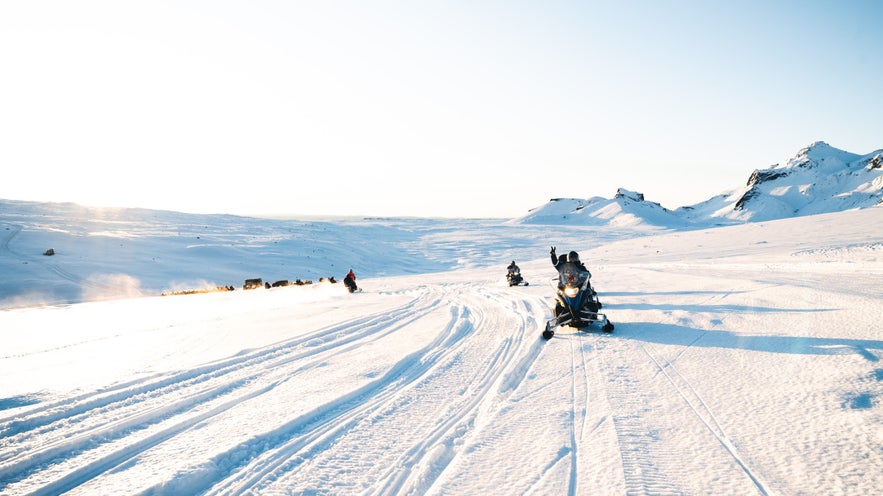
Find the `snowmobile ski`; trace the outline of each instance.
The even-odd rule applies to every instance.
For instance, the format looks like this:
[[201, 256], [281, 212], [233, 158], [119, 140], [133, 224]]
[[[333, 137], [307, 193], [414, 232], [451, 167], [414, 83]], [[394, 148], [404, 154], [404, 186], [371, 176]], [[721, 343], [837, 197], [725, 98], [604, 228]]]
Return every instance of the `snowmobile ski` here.
[[[555, 328], [560, 327], [571, 327], [574, 329], [574, 333], [589, 333], [593, 330], [590, 325], [579, 327], [552, 325], [551, 322], [547, 322], [544, 330], [541, 336], [546, 340], [551, 339], [555, 334]], [[607, 321], [600, 329], [604, 334], [608, 334], [612, 333], [614, 329], [614, 325]]]

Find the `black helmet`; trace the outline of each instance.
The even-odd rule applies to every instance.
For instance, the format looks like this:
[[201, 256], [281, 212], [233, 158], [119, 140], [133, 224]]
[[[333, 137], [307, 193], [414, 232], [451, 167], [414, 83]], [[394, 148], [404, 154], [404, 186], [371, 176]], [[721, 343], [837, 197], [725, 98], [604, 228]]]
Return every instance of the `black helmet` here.
[[570, 251], [567, 256], [567, 261], [570, 262], [576, 263], [580, 261], [578, 253], [574, 251]]

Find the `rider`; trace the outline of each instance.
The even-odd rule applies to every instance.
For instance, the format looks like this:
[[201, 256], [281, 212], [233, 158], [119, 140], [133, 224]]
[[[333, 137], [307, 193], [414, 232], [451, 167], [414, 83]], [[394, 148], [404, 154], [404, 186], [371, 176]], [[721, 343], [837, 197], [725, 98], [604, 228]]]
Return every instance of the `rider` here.
[[560, 271], [560, 266], [567, 262], [575, 263], [579, 269], [589, 274], [589, 278], [591, 278], [591, 273], [580, 260], [577, 251], [571, 251], [565, 255], [556, 256], [556, 248], [552, 245], [550, 252], [552, 264]]
[[523, 279], [520, 273], [520, 269], [514, 260], [513, 260], [507, 268], [507, 280], [510, 286], [521, 285], [523, 281]]
[[[575, 264], [579, 269], [587, 274], [587, 278], [591, 281], [591, 273], [580, 260], [577, 251], [571, 251], [566, 255], [556, 256], [556, 249], [552, 245], [550, 253], [552, 262], [556, 269], [560, 272], [564, 264], [570, 262]], [[597, 295], [597, 292], [589, 285], [592, 294]], [[559, 278], [559, 290], [562, 286]]]
[[351, 268], [344, 278], [344, 283], [347, 288], [352, 292], [357, 289], [356, 282], [356, 276]]

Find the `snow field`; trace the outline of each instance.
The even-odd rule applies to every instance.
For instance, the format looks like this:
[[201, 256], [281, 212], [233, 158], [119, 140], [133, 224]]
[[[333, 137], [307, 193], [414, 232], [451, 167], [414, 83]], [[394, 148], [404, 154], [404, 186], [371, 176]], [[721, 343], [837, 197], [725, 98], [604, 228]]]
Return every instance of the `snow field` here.
[[[549, 239], [547, 230], [444, 228], [403, 242], [427, 251], [428, 267], [460, 257], [456, 270], [358, 279], [365, 291], [350, 296], [340, 284], [165, 297], [154, 296], [0, 311], [0, 492], [7, 494], [772, 494], [875, 494], [883, 484], [883, 380], [881, 322], [883, 209], [872, 209], [753, 225], [631, 236], [575, 228], [567, 240]], [[551, 308], [549, 245], [580, 247], [615, 333], [561, 331], [546, 343], [539, 336]], [[510, 288], [504, 282], [505, 265], [515, 257], [531, 286]], [[517, 239], [536, 257], [511, 256], [504, 247]], [[486, 266], [489, 252], [501, 263]]]

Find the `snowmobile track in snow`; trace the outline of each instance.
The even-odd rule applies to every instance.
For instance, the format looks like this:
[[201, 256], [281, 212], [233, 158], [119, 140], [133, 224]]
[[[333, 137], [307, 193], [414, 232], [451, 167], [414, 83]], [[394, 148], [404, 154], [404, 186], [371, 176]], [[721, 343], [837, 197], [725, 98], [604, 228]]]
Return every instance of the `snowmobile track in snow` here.
[[[707, 404], [688, 380], [678, 371], [673, 362], [667, 361], [654, 351], [652, 346], [648, 343], [642, 343], [641, 348], [671, 384], [690, 409], [715, 437], [732, 457], [745, 474], [757, 487], [760, 494], [769, 495], [773, 493], [739, 454], [736, 448]], [[692, 343], [684, 348], [685, 350], [690, 347]]]
[[[395, 331], [398, 327], [389, 325], [399, 319], [406, 320], [430, 311], [438, 303], [424, 301], [402, 306], [396, 310], [342, 323], [297, 338], [175, 374], [155, 375], [140, 381], [113, 386], [105, 390], [67, 398], [37, 406], [21, 416], [0, 419], [0, 433], [5, 438], [0, 450], [0, 489], [39, 473], [58, 471], [63, 474], [34, 494], [50, 494], [68, 491], [87, 480], [176, 435], [251, 398], [258, 397], [300, 371], [320, 364], [328, 353], [337, 353]], [[67, 458], [57, 467], [52, 467], [56, 458]], [[70, 456], [72, 452], [79, 453], [71, 467]]]
[[[215, 484], [206, 494], [215, 495], [239, 494], [250, 491], [259, 491], [279, 478], [285, 478], [287, 487], [303, 487], [303, 474], [307, 472], [321, 472], [326, 462], [322, 451], [331, 444], [354, 442], [349, 440], [371, 435], [363, 425], [401, 424], [408, 421], [412, 414], [402, 408], [414, 402], [408, 397], [419, 394], [428, 404], [438, 378], [453, 373], [473, 376], [465, 382], [473, 385], [467, 398], [450, 409], [421, 435], [412, 438], [407, 432], [399, 432], [400, 454], [386, 461], [368, 460], [369, 465], [385, 467], [380, 470], [369, 494], [423, 494], [457, 455], [451, 447], [459, 444], [464, 435], [482, 419], [482, 412], [502, 400], [491, 393], [493, 386], [507, 385], [507, 372], [516, 374], [525, 367], [516, 361], [519, 341], [527, 334], [528, 323], [523, 321], [521, 329], [513, 339], [505, 341], [502, 348], [489, 355], [495, 358], [477, 369], [452, 364], [463, 363], [461, 356], [473, 352], [469, 339], [478, 330], [494, 323], [487, 323], [481, 305], [465, 305], [458, 295], [450, 303], [451, 318], [445, 331], [423, 350], [403, 359], [386, 375], [332, 408], [324, 409], [313, 418], [295, 422], [274, 440], [269, 441], [274, 447], [235, 470], [223, 482]], [[511, 387], [502, 387], [502, 395], [511, 394]], [[497, 298], [491, 293], [483, 293], [489, 301]], [[238, 451], [249, 452], [250, 446], [239, 446]], [[258, 439], [254, 443], [268, 443], [267, 439]], [[512, 302], [500, 299], [493, 304]]]
[[[610, 411], [597, 413], [603, 415], [602, 422], [610, 415], [618, 441], [626, 493], [631, 494], [679, 494], [684, 492], [683, 482], [689, 479], [685, 466], [687, 461], [685, 453], [673, 451], [666, 447], [665, 436], [673, 430], [687, 428], [697, 432], [697, 427], [689, 426], [690, 418], [682, 415], [679, 419], [660, 417], [652, 410], [660, 395], [675, 395], [683, 400], [694, 421], [698, 421], [704, 431], [712, 435], [722, 450], [711, 449], [712, 444], [702, 443], [705, 459], [733, 467], [742, 473], [759, 494], [766, 495], [774, 493], [739, 453], [715, 415], [690, 382], [678, 371], [673, 362], [666, 359], [648, 343], [639, 340], [609, 339], [602, 335], [580, 335], [580, 341], [589, 341], [596, 352], [590, 359], [596, 362], [595, 374], [601, 378], [595, 400], [585, 408], [598, 408], [598, 394], [604, 394]], [[630, 363], [618, 357], [634, 354], [629, 349], [636, 346], [649, 360], [648, 364]], [[653, 374], [664, 379], [651, 388]], [[723, 459], [724, 455], [733, 461], [729, 465]], [[692, 344], [679, 351], [678, 356], [684, 353]]]
[[[474, 436], [519, 384], [543, 348], [534, 345], [526, 356], [522, 346], [537, 326], [529, 300], [517, 301], [498, 291], [468, 285], [464, 288], [429, 288], [404, 305], [369, 316], [342, 322], [281, 342], [174, 373], [155, 373], [141, 379], [37, 404], [14, 416], [0, 417], [0, 491], [47, 495], [87, 489], [91, 480], [110, 474], [148, 453], [229, 412], [245, 402], [259, 399], [303, 373], [318, 370], [331, 358], [390, 337], [440, 311], [448, 311], [447, 324], [432, 341], [397, 362], [381, 376], [372, 378], [364, 386], [329, 403], [322, 403], [266, 433], [260, 433], [213, 456], [213, 476], [198, 471], [179, 474], [166, 487], [153, 489], [161, 492], [179, 489], [217, 495], [263, 490], [282, 479], [307, 488], [323, 473], [323, 464], [338, 464], [331, 446], [373, 436], [370, 425], [385, 425], [395, 436], [396, 452], [367, 454], [365, 460], [344, 460], [376, 468], [372, 494], [424, 493], [456, 458], [465, 436]], [[394, 427], [414, 418], [413, 408], [421, 409], [418, 419], [445, 407], [443, 415], [422, 426], [415, 436]], [[447, 383], [469, 384], [461, 400], [451, 401]], [[476, 336], [496, 345], [476, 345]], [[500, 339], [499, 328], [507, 329], [507, 338]], [[379, 466], [377, 456], [388, 457]]]
[[[284, 466], [286, 472], [292, 470], [292, 465], [301, 464], [322, 446], [328, 445], [348, 431], [365, 416], [369, 416], [386, 407], [398, 391], [410, 386], [430, 371], [436, 362], [444, 357], [438, 356], [428, 362], [420, 360], [422, 352], [402, 359], [398, 365], [390, 370], [387, 375], [378, 379], [338, 404], [326, 405], [310, 417], [296, 419], [270, 437], [265, 436], [249, 441], [248, 445], [238, 447], [235, 451], [250, 452], [252, 446], [272, 446], [272, 449], [266, 450], [257, 459], [249, 461], [247, 466], [238, 470], [226, 481], [213, 487], [207, 494], [237, 494], [259, 485], [262, 481], [274, 478], [276, 471]], [[466, 332], [462, 326], [451, 326], [448, 333], [439, 337], [426, 351], [441, 349], [449, 353], [457, 352], [456, 346]]]

